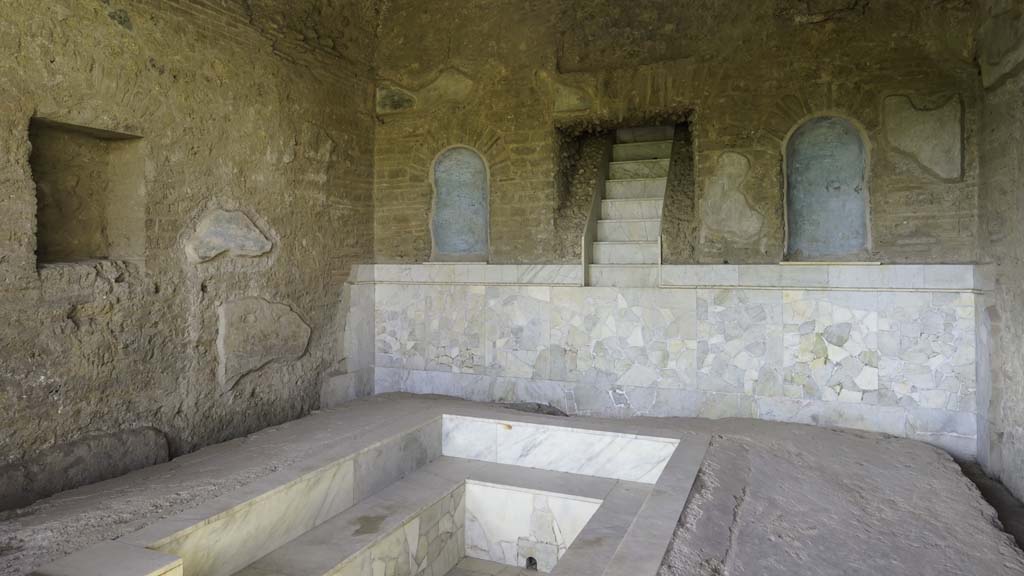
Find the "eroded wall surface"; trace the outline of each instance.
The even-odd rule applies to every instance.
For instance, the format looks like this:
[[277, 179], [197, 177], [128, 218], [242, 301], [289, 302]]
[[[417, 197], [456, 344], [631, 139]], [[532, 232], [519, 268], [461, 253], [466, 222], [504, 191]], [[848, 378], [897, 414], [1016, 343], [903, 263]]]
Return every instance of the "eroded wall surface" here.
[[1024, 3], [1017, 0], [995, 0], [988, 3], [986, 19], [981, 28], [979, 59], [985, 91], [980, 152], [981, 160], [981, 185], [979, 202], [981, 259], [987, 263], [993, 282], [992, 290], [985, 292], [979, 300], [979, 321], [989, 326], [987, 340], [980, 342], [979, 351], [987, 349], [986, 364], [979, 366], [979, 382], [992, 391], [986, 398], [979, 398], [981, 443], [978, 455], [988, 471], [996, 476], [1019, 497], [1024, 497], [1024, 340], [1024, 228], [1020, 225], [1024, 217], [1024, 117], [1024, 75], [1020, 72], [1024, 61]]
[[[785, 247], [783, 153], [789, 133], [808, 117], [830, 114], [846, 117], [863, 130], [867, 141], [870, 259], [891, 262], [972, 262], [976, 251], [978, 85], [972, 47], [977, 16], [973, 2], [939, 2], [925, 10], [908, 2], [801, 2], [794, 0], [708, 3], [604, 0], [394, 1], [384, 22], [378, 56], [377, 110], [381, 114], [375, 158], [375, 254], [380, 262], [422, 262], [430, 257], [431, 160], [444, 148], [458, 144], [471, 145], [483, 155], [491, 170], [491, 263], [574, 262], [579, 236], [562, 232], [580, 226], [575, 210], [559, 204], [556, 183], [562, 157], [558, 127], [608, 127], [688, 120], [693, 136], [696, 199], [666, 206], [691, 206], [700, 222], [687, 224], [690, 214], [665, 214], [664, 262], [744, 263], [781, 261]], [[725, 178], [721, 172], [744, 166], [743, 178]], [[738, 200], [722, 204], [712, 200], [715, 193]]]
[[[337, 336], [346, 319], [342, 288], [352, 264], [372, 257], [372, 57], [377, 15], [368, 3], [303, 1], [295, 3], [169, 0], [10, 0], [0, 21], [0, 264], [0, 469], [5, 489], [45, 476], [50, 450], [104, 434], [159, 431], [167, 437], [172, 455], [303, 415], [318, 405], [321, 379], [347, 369]], [[33, 117], [141, 136], [145, 209], [143, 258], [131, 261], [96, 261], [40, 266], [36, 258], [36, 192], [30, 167], [29, 121]], [[88, 454], [98, 467], [121, 450], [116, 446]]]

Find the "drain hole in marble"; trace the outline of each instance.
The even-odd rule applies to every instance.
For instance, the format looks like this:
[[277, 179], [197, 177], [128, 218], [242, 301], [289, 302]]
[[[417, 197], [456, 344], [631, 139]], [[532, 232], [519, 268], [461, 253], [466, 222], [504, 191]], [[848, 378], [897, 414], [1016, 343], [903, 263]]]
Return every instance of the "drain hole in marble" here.
[[528, 557], [526, 561], [526, 569], [532, 571], [537, 571], [538, 567], [537, 560], [533, 557]]

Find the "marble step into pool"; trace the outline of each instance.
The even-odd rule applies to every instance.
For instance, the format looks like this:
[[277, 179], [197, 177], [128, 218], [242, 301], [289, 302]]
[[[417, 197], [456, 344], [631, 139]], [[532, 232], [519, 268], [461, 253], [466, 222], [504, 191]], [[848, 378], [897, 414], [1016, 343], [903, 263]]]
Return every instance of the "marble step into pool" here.
[[655, 575], [709, 442], [705, 435], [657, 432], [649, 435], [624, 423], [603, 423], [602, 429], [568, 427], [560, 418], [512, 413], [482, 407], [462, 414], [424, 410], [346, 437], [335, 453], [321, 455], [119, 539], [75, 554], [35, 572], [40, 575], [117, 576], [211, 576], [444, 575], [466, 558], [555, 574]]

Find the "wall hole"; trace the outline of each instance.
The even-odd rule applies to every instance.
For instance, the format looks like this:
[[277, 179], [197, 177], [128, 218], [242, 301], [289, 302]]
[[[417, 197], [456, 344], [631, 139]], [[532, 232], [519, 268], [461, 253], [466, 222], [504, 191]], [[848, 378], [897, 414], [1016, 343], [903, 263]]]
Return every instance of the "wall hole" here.
[[538, 569], [538, 564], [536, 558], [532, 557], [527, 557], [526, 564], [526, 570], [537, 571]]
[[140, 137], [35, 118], [30, 121], [29, 137], [32, 148], [30, 166], [36, 189], [37, 262], [41, 264], [99, 259], [142, 260], [145, 249], [145, 209], [144, 162]]

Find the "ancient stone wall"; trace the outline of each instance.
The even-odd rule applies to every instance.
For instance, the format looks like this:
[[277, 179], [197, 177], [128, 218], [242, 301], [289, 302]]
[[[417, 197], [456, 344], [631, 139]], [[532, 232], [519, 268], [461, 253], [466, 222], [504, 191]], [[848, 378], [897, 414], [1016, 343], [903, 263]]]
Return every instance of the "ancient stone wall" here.
[[[93, 442], [89, 469], [123, 469], [117, 459], [127, 445], [162, 445], [146, 439], [156, 430], [166, 437], [163, 456], [135, 455], [141, 463], [173, 455], [303, 415], [318, 406], [321, 379], [346, 370], [344, 355], [333, 353], [346, 319], [339, 302], [350, 264], [372, 258], [373, 46], [378, 8], [367, 2], [245, 2], [236, 0], [10, 0], [0, 21], [0, 214], [0, 482], [42, 484], [74, 452], [61, 448], [106, 434], [121, 434], [122, 442]], [[144, 216], [114, 213], [142, 232], [144, 248], [138, 258], [65, 262], [59, 252], [37, 261], [37, 190], [30, 161], [32, 118], [135, 136], [143, 174], [132, 191], [144, 201]], [[96, 188], [84, 179], [136, 169], [113, 161], [97, 170], [51, 162], [38, 175], [55, 190], [72, 194]], [[47, 218], [47, 234], [60, 237], [60, 218], [95, 228], [102, 215], [81, 223], [72, 209]], [[90, 161], [73, 147], [57, 148], [83, 162]], [[97, 479], [83, 471], [79, 483]]]
[[[491, 170], [491, 262], [569, 262], [577, 251], [562, 244], [576, 241], [562, 233], [557, 189], [559, 126], [592, 124], [603, 128], [649, 122], [670, 117], [689, 122], [693, 136], [697, 226], [671, 224], [691, 216], [665, 214], [664, 260], [668, 262], [777, 262], [783, 258], [785, 239], [783, 153], [789, 133], [806, 119], [818, 115], [841, 115], [863, 129], [867, 141], [870, 259], [891, 262], [972, 262], [976, 252], [978, 85], [972, 50], [977, 14], [972, 2], [942, 0], [923, 10], [913, 3], [890, 0], [876, 2], [769, 0], [754, 2], [684, 2], [595, 0], [395, 0], [384, 19], [378, 56], [377, 110], [380, 114], [375, 153], [375, 254], [379, 262], [419, 262], [430, 258], [431, 161], [446, 147], [463, 143], [481, 151]], [[742, 200], [725, 204], [742, 212], [722, 214], [718, 203], [702, 201], [714, 192]], [[725, 178], [720, 171], [745, 166], [744, 178]]]
[[988, 340], [979, 342], [979, 354], [988, 349], [987, 364], [979, 364], [979, 391], [990, 390], [979, 397], [979, 458], [989, 473], [995, 475], [1020, 498], [1024, 497], [1024, 353], [1024, 240], [1024, 139], [1024, 75], [1021, 71], [1024, 60], [1024, 3], [1019, 0], [994, 0], [987, 3], [985, 20], [981, 27], [978, 55], [985, 91], [980, 145], [981, 177], [979, 208], [981, 259], [987, 263], [993, 287], [979, 298], [979, 321], [988, 326]]

